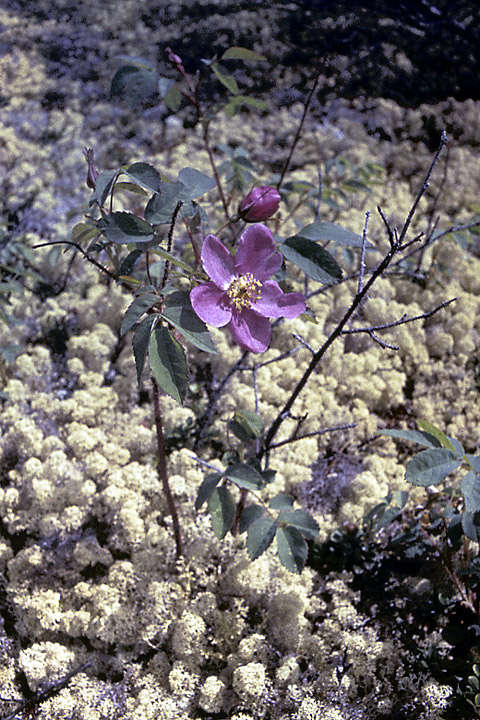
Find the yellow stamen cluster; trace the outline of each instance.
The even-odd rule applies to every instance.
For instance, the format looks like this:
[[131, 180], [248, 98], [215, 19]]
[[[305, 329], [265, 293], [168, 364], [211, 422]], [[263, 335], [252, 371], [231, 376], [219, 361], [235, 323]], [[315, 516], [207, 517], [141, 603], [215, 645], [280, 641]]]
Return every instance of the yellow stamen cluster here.
[[257, 301], [261, 296], [260, 288], [262, 287], [262, 283], [253, 277], [252, 273], [248, 273], [234, 279], [227, 290], [227, 294], [236, 310], [242, 310], [243, 308], [250, 307], [251, 303]]

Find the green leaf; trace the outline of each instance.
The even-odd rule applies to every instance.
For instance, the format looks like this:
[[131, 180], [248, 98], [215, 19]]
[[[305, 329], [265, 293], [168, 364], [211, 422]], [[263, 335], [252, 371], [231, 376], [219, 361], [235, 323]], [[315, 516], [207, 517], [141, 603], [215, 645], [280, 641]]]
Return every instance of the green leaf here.
[[480, 473], [480, 456], [475, 456], [470, 454], [466, 454], [466, 459], [469, 463], [474, 469], [475, 470]]
[[135, 298], [135, 299], [128, 308], [123, 319], [121, 327], [121, 336], [125, 335], [133, 326], [141, 316], [157, 303], [159, 299], [158, 296], [152, 293], [145, 293]]
[[111, 97], [117, 96], [123, 94], [125, 95], [129, 105], [133, 107], [139, 104], [148, 97], [157, 92], [157, 74], [155, 70], [150, 67], [138, 64], [139, 65], [128, 65], [124, 66], [117, 71], [112, 80], [110, 92]]
[[288, 526], [284, 528], [279, 528], [277, 532], [277, 549], [279, 558], [283, 566], [291, 572], [299, 574], [302, 570], [307, 559], [308, 549], [302, 534], [294, 527]]
[[128, 169], [123, 171], [130, 178], [143, 187], [145, 187], [154, 192], [158, 192], [161, 184], [161, 175], [154, 167], [146, 163], [138, 162], [131, 165]]
[[456, 454], [456, 451], [452, 443], [448, 437], [438, 428], [428, 421], [420, 419], [416, 421], [418, 426], [422, 432], [423, 431], [433, 436], [437, 439], [441, 446], [451, 451]]
[[[363, 240], [361, 236], [339, 225], [328, 222], [316, 222], [302, 228], [298, 233], [299, 236], [315, 241], [332, 241], [339, 244], [354, 247], [362, 247]], [[367, 242], [366, 247], [373, 247], [371, 243]]]
[[243, 442], [247, 442], [263, 437], [264, 425], [263, 420], [259, 414], [246, 410], [242, 410], [234, 413], [233, 417], [228, 423], [228, 428]]
[[241, 514], [239, 524], [239, 532], [242, 533], [248, 530], [249, 526], [255, 521], [261, 517], [265, 515], [265, 511], [263, 507], [255, 504], [251, 504], [244, 508]]
[[310, 277], [317, 281], [328, 284], [341, 280], [343, 272], [333, 256], [319, 245], [309, 239], [298, 236], [293, 236], [288, 238], [278, 248], [286, 258], [294, 263]]
[[319, 531], [319, 526], [315, 519], [310, 514], [303, 510], [299, 509], [287, 510], [281, 512], [278, 519], [282, 526], [285, 522], [294, 527], [306, 538], [314, 540], [317, 538]]
[[154, 314], [146, 317], [143, 321], [136, 326], [133, 339], [133, 349], [137, 372], [138, 384], [140, 382], [150, 341], [150, 337], [153, 325], [157, 319]]
[[198, 491], [197, 497], [195, 503], [195, 510], [198, 511], [204, 503], [208, 500], [222, 478], [222, 472], [216, 472], [210, 474], [205, 477]]
[[271, 499], [268, 506], [272, 509], [282, 510], [286, 509], [290, 509], [293, 505], [293, 500], [290, 496], [283, 494], [278, 494]]
[[239, 463], [229, 466], [226, 470], [224, 474], [228, 479], [235, 483], [238, 487], [250, 490], [260, 490], [264, 485], [264, 481], [261, 475], [251, 466]]
[[241, 95], [237, 95], [230, 98], [223, 108], [229, 117], [233, 117], [238, 112], [245, 106], [256, 110], [260, 112], [264, 112], [268, 110], [268, 105], [264, 102], [255, 98], [252, 98], [248, 96]]
[[173, 83], [163, 97], [163, 99], [168, 109], [170, 109], [173, 113], [177, 112], [181, 105], [182, 95], [176, 83]]
[[468, 512], [474, 513], [480, 511], [480, 475], [475, 470], [471, 470], [462, 478], [461, 485], [461, 489], [465, 499], [465, 507]]
[[155, 254], [186, 271], [191, 277], [193, 271], [192, 267], [178, 258], [173, 255], [173, 254], [166, 251], [162, 248], [156, 247], [151, 254]]
[[108, 240], [117, 244], [125, 244], [137, 242], [150, 242], [153, 237], [153, 229], [151, 225], [132, 213], [124, 212], [113, 212], [101, 219], [98, 224], [103, 233]]
[[256, 52], [243, 47], [237, 46], [232, 46], [225, 51], [220, 59], [226, 60], [237, 59], [248, 61], [265, 61], [266, 57]]
[[127, 255], [127, 257], [123, 260], [118, 272], [118, 277], [127, 276], [131, 275], [137, 263], [144, 254], [143, 250], [139, 249], [135, 249]]
[[464, 535], [475, 542], [477, 542], [480, 540], [479, 533], [480, 528], [479, 523], [479, 518], [478, 514], [472, 512], [466, 511], [462, 513], [462, 518], [461, 522]]
[[254, 560], [264, 553], [273, 541], [277, 528], [277, 521], [268, 516], [264, 516], [251, 523], [248, 528], [247, 539], [247, 551], [250, 559]]
[[110, 170], [101, 172], [98, 177], [96, 182], [96, 186], [89, 205], [92, 205], [95, 200], [102, 208], [106, 200], [112, 189], [114, 182], [118, 176], [119, 172], [118, 170]]
[[214, 489], [208, 500], [208, 509], [211, 515], [212, 527], [215, 533], [219, 539], [223, 539], [231, 527], [234, 519], [235, 511], [235, 504], [232, 493], [223, 485]]
[[161, 388], [176, 401], [182, 403], [185, 397], [188, 385], [188, 372], [184, 349], [165, 327], [159, 327], [152, 333], [149, 348], [149, 359], [151, 368], [156, 380]]
[[120, 190], [125, 190], [133, 193], [139, 195], [146, 196], [147, 192], [143, 188], [136, 184], [132, 182], [126, 181], [117, 181], [115, 188], [117, 192]]
[[161, 182], [160, 192], [153, 195], [147, 204], [144, 215], [147, 221], [154, 225], [171, 223], [174, 212], [179, 201], [184, 203], [180, 209], [178, 217], [187, 217], [195, 214], [197, 206], [188, 199], [188, 190], [182, 182]]
[[217, 62], [213, 62], [210, 66], [212, 70], [220, 82], [234, 95], [238, 95], [240, 91], [234, 76], [228, 72], [224, 66]]
[[447, 476], [461, 465], [461, 461], [457, 460], [453, 452], [444, 448], [436, 448], [423, 451], [414, 457], [408, 464], [406, 468], [405, 480], [415, 485], [422, 486], [435, 485], [444, 480]]
[[380, 430], [377, 432], [381, 435], [385, 435], [400, 439], [409, 440], [428, 447], [431, 448], [441, 448], [441, 443], [435, 437], [426, 432], [403, 430], [396, 430]]
[[98, 230], [96, 227], [86, 223], [79, 223], [73, 227], [71, 235], [72, 241], [78, 244], [80, 244], [89, 240], [94, 237], [98, 234]]
[[178, 173], [178, 181], [182, 183], [185, 187], [183, 200], [193, 200], [216, 188], [216, 183], [215, 179], [193, 168], [185, 167]]
[[166, 301], [166, 306], [163, 312], [163, 317], [182, 334], [184, 338], [200, 349], [212, 353], [216, 353], [217, 349], [205, 323], [197, 316], [191, 304], [188, 292], [178, 291], [168, 295]]

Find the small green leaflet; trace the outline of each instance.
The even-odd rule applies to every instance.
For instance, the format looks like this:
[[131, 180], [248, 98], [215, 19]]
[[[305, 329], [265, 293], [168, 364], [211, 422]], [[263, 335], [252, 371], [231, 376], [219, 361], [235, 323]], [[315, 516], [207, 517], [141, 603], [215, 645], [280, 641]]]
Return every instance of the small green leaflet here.
[[211, 515], [212, 527], [215, 533], [219, 539], [223, 539], [231, 527], [234, 519], [235, 511], [235, 503], [233, 497], [228, 489], [223, 484], [219, 487], [215, 487], [208, 500], [208, 509]]
[[128, 308], [123, 319], [121, 327], [121, 336], [125, 335], [130, 330], [140, 317], [152, 307], [159, 300], [158, 296], [152, 293], [146, 293], [137, 297]]
[[461, 485], [461, 489], [465, 499], [465, 509], [469, 512], [475, 513], [480, 511], [480, 475], [475, 472], [475, 470], [471, 470], [462, 478]]
[[151, 225], [141, 218], [132, 213], [124, 212], [113, 212], [108, 215], [102, 217], [98, 224], [103, 233], [108, 240], [117, 244], [121, 244], [136, 243], [140, 242], [145, 243], [150, 242], [153, 238], [153, 229]]
[[416, 421], [418, 426], [422, 432], [423, 431], [433, 436], [437, 439], [441, 446], [452, 451], [452, 452], [457, 453], [450, 439], [438, 428], [429, 422], [425, 420], [420, 419]]
[[256, 52], [243, 47], [237, 46], [232, 46], [226, 50], [223, 54], [221, 59], [225, 60], [229, 60], [236, 59], [248, 61], [265, 61], [266, 57]]
[[195, 508], [197, 512], [200, 509], [204, 502], [208, 500], [212, 493], [215, 489], [222, 478], [222, 472], [216, 472], [210, 474], [205, 477], [199, 489], [195, 503]]
[[409, 440], [431, 448], [440, 448], [441, 444], [437, 438], [427, 432], [404, 430], [388, 429], [390, 430], [378, 430], [379, 434], [393, 437], [397, 439]]
[[264, 485], [264, 481], [262, 477], [252, 466], [239, 463], [229, 466], [224, 473], [225, 477], [235, 483], [238, 487], [250, 490], [260, 490]]
[[264, 425], [261, 416], [251, 411], [245, 410], [235, 412], [233, 418], [227, 422], [228, 428], [243, 442], [248, 442], [263, 437]]
[[256, 520], [249, 525], [247, 535], [247, 549], [248, 555], [251, 560], [255, 560], [262, 554], [263, 554], [273, 541], [277, 528], [277, 521], [267, 515]]
[[[336, 224], [328, 222], [316, 222], [302, 228], [298, 233], [299, 236], [315, 241], [331, 241], [343, 245], [354, 247], [362, 247], [363, 240], [361, 235], [355, 233], [348, 229]], [[371, 243], [367, 242], [366, 247], [372, 247]]]
[[140, 185], [154, 192], [158, 192], [162, 178], [159, 172], [152, 166], [146, 163], [138, 162], [129, 166], [128, 169], [123, 171], [130, 178]]
[[297, 235], [287, 238], [278, 248], [286, 258], [295, 264], [310, 277], [315, 280], [327, 284], [331, 284], [342, 279], [342, 271], [336, 260], [329, 252], [313, 241]]
[[166, 306], [163, 313], [163, 317], [182, 334], [184, 338], [200, 349], [212, 353], [218, 352], [206, 325], [195, 313], [191, 304], [188, 292], [178, 291], [168, 295], [166, 301]]
[[240, 91], [235, 78], [232, 74], [228, 72], [224, 66], [217, 62], [213, 62], [210, 66], [219, 81], [234, 95], [238, 95]]
[[280, 523], [287, 523], [297, 529], [302, 535], [308, 539], [314, 540], [317, 538], [319, 531], [319, 526], [315, 519], [308, 513], [300, 509], [293, 510], [285, 510], [281, 512], [278, 519]]
[[447, 476], [461, 465], [461, 461], [456, 459], [455, 454], [450, 450], [443, 448], [436, 448], [423, 451], [414, 457], [408, 464], [406, 468], [405, 480], [415, 485], [422, 486], [435, 485], [444, 480]]
[[240, 517], [239, 528], [239, 532], [242, 533], [248, 530], [249, 526], [254, 522], [260, 518], [265, 515], [265, 511], [263, 507], [259, 505], [254, 504], [246, 506], [242, 512]]
[[157, 318], [153, 315], [149, 315], [140, 323], [136, 326], [133, 339], [133, 349], [137, 372], [137, 376], [139, 384], [142, 375], [146, 357], [148, 351], [152, 327]]
[[188, 383], [188, 373], [185, 355], [183, 348], [171, 334], [166, 327], [155, 328], [150, 338], [149, 351], [149, 360], [152, 371], [158, 384], [167, 394], [180, 403], [185, 399]]
[[288, 526], [284, 528], [279, 528], [277, 532], [277, 550], [279, 558], [282, 564], [291, 572], [299, 574], [302, 570], [305, 564], [307, 558], [308, 550], [307, 546], [300, 532], [294, 527]]

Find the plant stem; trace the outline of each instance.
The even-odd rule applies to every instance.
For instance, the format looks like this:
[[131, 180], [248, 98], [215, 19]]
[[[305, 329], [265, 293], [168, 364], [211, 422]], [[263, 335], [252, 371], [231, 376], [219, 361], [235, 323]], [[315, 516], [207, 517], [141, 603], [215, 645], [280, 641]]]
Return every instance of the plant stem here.
[[153, 392], [153, 403], [157, 437], [158, 463], [158, 473], [162, 482], [163, 490], [172, 519], [176, 546], [176, 560], [182, 555], [182, 544], [181, 533], [178, 515], [174, 499], [170, 487], [169, 483], [166, 459], [165, 444], [161, 406], [161, 399], [159, 389], [155, 378], [152, 378]]

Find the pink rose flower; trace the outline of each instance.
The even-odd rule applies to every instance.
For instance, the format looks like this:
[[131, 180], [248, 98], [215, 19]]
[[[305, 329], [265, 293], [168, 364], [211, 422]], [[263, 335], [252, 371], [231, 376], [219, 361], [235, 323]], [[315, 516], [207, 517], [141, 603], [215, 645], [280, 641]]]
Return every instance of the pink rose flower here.
[[243, 220], [247, 222], [257, 222], [266, 220], [273, 216], [279, 207], [281, 196], [275, 188], [268, 186], [263, 186], [252, 189], [242, 201], [239, 206], [238, 213]]
[[197, 315], [206, 323], [215, 327], [228, 326], [233, 340], [243, 348], [255, 353], [263, 352], [268, 348], [271, 337], [271, 328], [268, 318], [295, 318], [306, 310], [305, 297], [300, 293], [283, 293], [277, 282], [267, 279], [280, 268], [284, 257], [277, 250], [271, 231], [265, 225], [258, 224], [248, 227], [241, 235], [235, 257], [214, 235], [208, 235], [204, 241], [201, 255], [203, 267], [212, 280], [196, 287], [190, 293], [191, 303]]

